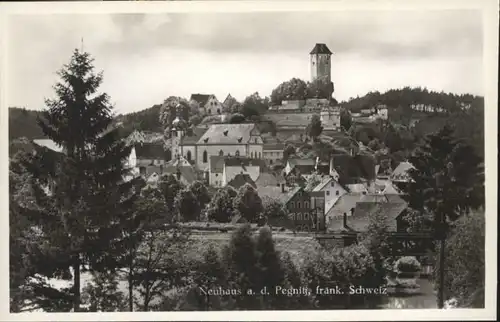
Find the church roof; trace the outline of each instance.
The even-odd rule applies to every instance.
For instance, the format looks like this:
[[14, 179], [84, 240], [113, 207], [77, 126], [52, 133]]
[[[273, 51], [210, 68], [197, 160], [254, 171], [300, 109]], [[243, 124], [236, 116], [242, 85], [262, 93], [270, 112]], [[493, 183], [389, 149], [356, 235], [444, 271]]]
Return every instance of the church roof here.
[[192, 129], [192, 133], [189, 133], [189, 131], [186, 131], [181, 140], [181, 145], [195, 145], [207, 130], [207, 128], [201, 127], [195, 127]]
[[248, 143], [250, 139], [252, 131], [254, 130], [255, 126], [254, 124], [212, 124], [208, 129], [202, 136], [198, 141], [197, 144], [201, 145], [208, 144], [214, 144], [221, 145], [226, 144], [243, 145]]
[[327, 54], [331, 55], [332, 53], [326, 45], [327, 44], [321, 43], [317, 43], [310, 53], [311, 55], [314, 54]]

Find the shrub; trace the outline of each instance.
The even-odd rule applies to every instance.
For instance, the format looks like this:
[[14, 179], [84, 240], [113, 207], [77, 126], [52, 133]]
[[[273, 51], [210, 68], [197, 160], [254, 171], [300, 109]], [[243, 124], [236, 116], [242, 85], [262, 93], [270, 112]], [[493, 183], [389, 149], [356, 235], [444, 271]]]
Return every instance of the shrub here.
[[396, 261], [395, 265], [395, 269], [397, 272], [404, 273], [415, 273], [420, 271], [421, 269], [421, 265], [420, 263], [415, 257], [411, 256], [404, 256], [406, 257], [402, 257]]

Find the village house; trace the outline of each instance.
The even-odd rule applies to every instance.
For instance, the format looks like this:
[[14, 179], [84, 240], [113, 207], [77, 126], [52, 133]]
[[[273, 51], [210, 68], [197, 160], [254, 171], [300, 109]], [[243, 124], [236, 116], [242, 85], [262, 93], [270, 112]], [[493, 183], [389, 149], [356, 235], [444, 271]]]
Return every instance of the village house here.
[[223, 178], [224, 160], [224, 156], [220, 156], [216, 155], [218, 156], [211, 156], [209, 160], [209, 172], [208, 181], [210, 186], [221, 187], [222, 187], [223, 183]]
[[268, 164], [272, 165], [273, 163], [280, 162], [283, 158], [284, 143], [276, 142], [272, 143], [270, 142], [268, 143], [264, 143], [263, 146], [263, 158]]
[[247, 184], [251, 185], [255, 190], [256, 186], [256, 185], [254, 181], [248, 174], [238, 174], [230, 180], [230, 181], [226, 184], [237, 190], [241, 188], [243, 186]]
[[383, 203], [373, 202], [358, 202], [350, 215], [346, 213], [335, 217], [330, 220], [327, 225], [327, 232], [336, 234], [339, 246], [348, 246], [355, 243], [358, 234], [366, 232], [368, 230], [370, 223], [370, 218], [373, 218], [377, 213], [384, 214], [389, 232], [400, 232], [405, 231], [406, 226], [402, 218], [405, 214], [408, 207], [406, 203], [402, 202], [387, 202]]
[[196, 102], [204, 113], [208, 115], [218, 114], [222, 113], [223, 106], [222, 105], [217, 99], [215, 95], [211, 94], [192, 94], [190, 98], [190, 102]]
[[265, 169], [265, 165], [262, 160], [243, 157], [229, 156], [222, 156], [211, 156], [209, 160], [208, 177], [208, 184], [217, 187], [224, 187], [235, 177], [239, 174], [248, 175], [254, 183]]
[[325, 215], [330, 210], [340, 197], [349, 192], [345, 188], [340, 185], [337, 180], [330, 176], [324, 176], [321, 182], [317, 185], [316, 185], [312, 191], [316, 192], [320, 192], [324, 193], [325, 203], [324, 212], [325, 210]]

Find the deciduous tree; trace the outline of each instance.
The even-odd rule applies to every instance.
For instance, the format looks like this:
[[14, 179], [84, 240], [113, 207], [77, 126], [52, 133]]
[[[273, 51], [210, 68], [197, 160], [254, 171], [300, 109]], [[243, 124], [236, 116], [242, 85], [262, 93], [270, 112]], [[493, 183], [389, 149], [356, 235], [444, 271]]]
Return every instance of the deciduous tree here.
[[318, 138], [321, 133], [322, 133], [323, 129], [322, 123], [320, 118], [319, 115], [315, 114], [311, 117], [311, 120], [308, 126], [307, 125], [306, 133], [315, 140]]
[[256, 222], [263, 211], [262, 201], [257, 192], [251, 185], [246, 184], [240, 188], [237, 194], [234, 198], [233, 202], [233, 206], [235, 213], [240, 215], [248, 221], [252, 223]]
[[230, 222], [235, 213], [233, 206], [233, 199], [236, 197], [237, 193], [232, 187], [228, 186], [217, 190], [210, 202], [207, 206], [207, 219], [211, 221], [222, 222]]

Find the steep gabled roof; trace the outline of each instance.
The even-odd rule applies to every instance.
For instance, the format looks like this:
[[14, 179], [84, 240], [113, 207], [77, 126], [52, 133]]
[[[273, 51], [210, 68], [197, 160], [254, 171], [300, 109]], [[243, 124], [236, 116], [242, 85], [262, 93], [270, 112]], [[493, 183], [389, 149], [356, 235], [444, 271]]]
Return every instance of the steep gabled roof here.
[[[406, 204], [398, 203], [358, 202], [356, 206], [353, 215], [348, 215], [346, 220], [347, 230], [358, 232], [366, 232], [370, 223], [370, 219], [378, 214], [384, 214], [387, 218], [387, 224], [390, 231], [395, 231], [397, 227], [397, 217], [407, 208]], [[331, 231], [344, 231], [346, 227], [344, 227], [343, 220], [344, 220], [343, 216], [336, 216], [330, 220], [328, 229]]]
[[196, 179], [196, 175], [195, 171], [192, 166], [169, 166], [164, 169], [164, 173], [171, 174], [175, 176], [176, 176], [179, 171], [181, 176], [181, 177], [185, 179], [188, 183], [193, 183]]
[[406, 161], [402, 162], [400, 162], [396, 168], [395, 168], [390, 177], [392, 181], [393, 179], [394, 181], [398, 180], [406, 180], [410, 179], [408, 172], [409, 170], [414, 168], [414, 166], [410, 163]]
[[331, 55], [332, 53], [326, 45], [327, 44], [321, 43], [316, 43], [315, 47], [314, 47], [310, 53], [311, 55], [314, 54], [327, 54]]
[[194, 100], [195, 101], [202, 107], [206, 104], [210, 97], [214, 95], [210, 94], [202, 94], [196, 93], [198, 94], [192, 94], [190, 100]]
[[278, 181], [278, 178], [274, 175], [273, 174], [264, 172], [265, 173], [260, 173], [259, 176], [255, 182], [257, 186], [262, 187], [269, 187], [267, 186], [275, 187], [283, 181]]
[[233, 188], [238, 189], [246, 184], [250, 184], [253, 188], [256, 188], [256, 184], [255, 183], [248, 174], [237, 174], [233, 179], [228, 182], [228, 185], [232, 186]]

